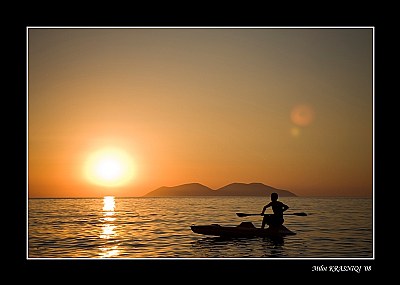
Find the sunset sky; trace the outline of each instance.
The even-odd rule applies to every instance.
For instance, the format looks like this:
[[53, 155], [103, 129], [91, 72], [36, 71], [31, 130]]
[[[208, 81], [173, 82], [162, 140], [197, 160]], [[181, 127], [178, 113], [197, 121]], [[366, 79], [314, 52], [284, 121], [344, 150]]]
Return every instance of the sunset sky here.
[[233, 28], [61, 28], [27, 27], [28, 130], [28, 197], [62, 197], [141, 196], [159, 187], [197, 182], [216, 189], [234, 182], [259, 182], [303, 196], [373, 196], [373, 136], [374, 124], [373, 53], [374, 41], [372, 28], [271, 28], [265, 27]]

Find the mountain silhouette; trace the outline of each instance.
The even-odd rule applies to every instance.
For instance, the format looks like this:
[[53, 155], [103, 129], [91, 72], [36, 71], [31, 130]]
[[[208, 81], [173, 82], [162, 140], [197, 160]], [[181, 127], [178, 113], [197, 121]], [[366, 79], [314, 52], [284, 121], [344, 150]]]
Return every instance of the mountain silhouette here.
[[218, 189], [218, 195], [225, 196], [268, 196], [275, 191], [280, 196], [287, 197], [294, 196], [298, 196], [293, 193], [289, 191], [275, 188], [261, 183], [251, 183], [247, 184], [243, 183], [233, 183]]
[[199, 183], [188, 183], [190, 184], [186, 184], [170, 187], [168, 187], [164, 186], [157, 189], [148, 193], [144, 196], [150, 197], [154, 197], [177, 196], [215, 196], [215, 191], [210, 188]]
[[276, 192], [279, 196], [286, 197], [296, 197], [297, 195], [287, 190], [278, 189], [261, 183], [233, 183], [220, 188], [216, 190], [210, 188], [199, 183], [190, 183], [181, 185], [169, 187], [164, 186], [150, 192], [143, 196], [148, 197], [189, 196], [270, 196], [271, 192]]

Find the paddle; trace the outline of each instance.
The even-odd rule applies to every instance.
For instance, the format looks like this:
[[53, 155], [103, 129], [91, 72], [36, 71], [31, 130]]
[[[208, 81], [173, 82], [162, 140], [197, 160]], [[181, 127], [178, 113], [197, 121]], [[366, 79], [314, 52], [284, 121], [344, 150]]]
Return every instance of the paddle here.
[[[254, 216], [258, 216], [262, 215], [260, 213], [256, 214], [251, 214], [241, 213], [237, 213], [235, 214], [239, 217]], [[284, 213], [284, 215], [290, 215], [303, 216], [307, 216], [307, 214], [303, 212], [298, 212], [300, 213]], [[266, 213], [265, 215], [267, 215]]]

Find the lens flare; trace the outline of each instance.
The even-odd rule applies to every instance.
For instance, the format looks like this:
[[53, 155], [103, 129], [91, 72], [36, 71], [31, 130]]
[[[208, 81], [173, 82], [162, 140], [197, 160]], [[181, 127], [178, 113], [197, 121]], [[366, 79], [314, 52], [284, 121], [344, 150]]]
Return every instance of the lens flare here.
[[293, 137], [299, 137], [300, 135], [300, 129], [298, 127], [295, 127], [291, 128], [290, 132]]
[[315, 115], [314, 109], [309, 105], [305, 104], [301, 104], [296, 106], [292, 109], [290, 117], [291, 117], [292, 122], [298, 126], [303, 127], [305, 127], [309, 125], [313, 122]]

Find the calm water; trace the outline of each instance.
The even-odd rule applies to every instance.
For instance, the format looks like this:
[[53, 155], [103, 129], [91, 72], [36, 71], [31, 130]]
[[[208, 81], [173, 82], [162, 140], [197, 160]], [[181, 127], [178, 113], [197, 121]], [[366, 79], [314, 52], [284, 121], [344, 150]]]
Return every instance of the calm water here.
[[240, 218], [236, 216], [235, 212], [258, 213], [269, 199], [262, 197], [232, 197], [124, 198], [105, 197], [96, 199], [28, 199], [28, 258], [197, 258], [255, 258], [278, 259], [336, 258], [365, 259], [373, 258], [373, 200], [366, 198], [323, 198], [281, 197], [280, 200], [290, 206], [288, 212], [306, 212], [309, 216], [285, 216], [285, 225], [298, 234], [277, 240], [266, 238], [234, 239], [222, 239], [215, 237], [207, 237], [191, 232], [190, 225], [213, 224], [236, 226], [243, 221], [252, 221], [258, 228], [261, 223], [261, 216], [255, 216]]

